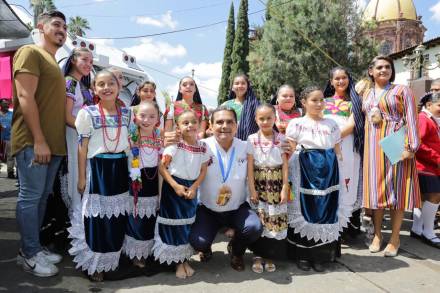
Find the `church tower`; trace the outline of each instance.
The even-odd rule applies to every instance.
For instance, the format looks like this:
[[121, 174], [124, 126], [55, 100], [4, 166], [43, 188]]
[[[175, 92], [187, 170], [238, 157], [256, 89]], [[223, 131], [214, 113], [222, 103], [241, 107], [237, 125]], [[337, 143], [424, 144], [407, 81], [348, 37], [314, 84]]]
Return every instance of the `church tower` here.
[[363, 13], [363, 20], [370, 28], [367, 32], [367, 36], [374, 39], [379, 45], [379, 54], [388, 55], [422, 43], [426, 29], [422, 24], [421, 17], [417, 15], [413, 0], [370, 0]]

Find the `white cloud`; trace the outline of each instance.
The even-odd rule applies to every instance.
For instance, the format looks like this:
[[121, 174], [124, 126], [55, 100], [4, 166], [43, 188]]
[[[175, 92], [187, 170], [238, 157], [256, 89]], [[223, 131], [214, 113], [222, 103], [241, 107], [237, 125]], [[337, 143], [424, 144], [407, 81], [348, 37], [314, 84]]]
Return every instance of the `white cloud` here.
[[440, 22], [440, 1], [429, 9], [433, 13], [432, 18], [433, 19], [439, 22]]
[[187, 54], [187, 50], [183, 45], [179, 44], [174, 46], [166, 42], [155, 41], [151, 38], [142, 38], [139, 45], [131, 46], [133, 47], [123, 48], [127, 53], [136, 57], [138, 63], [145, 62], [151, 62], [164, 64], [168, 63], [169, 58], [179, 58], [183, 57]]
[[[217, 105], [217, 93], [221, 78], [222, 68], [222, 62], [206, 63], [202, 63], [196, 64], [191, 62], [187, 62], [184, 66], [172, 68], [172, 73], [182, 76], [189, 75], [189, 77], [192, 73], [192, 69], [194, 69], [194, 77], [199, 88], [203, 103], [207, 106], [216, 107]], [[167, 88], [171, 95], [176, 95], [178, 88], [178, 82], [177, 84], [169, 85]]]
[[157, 27], [168, 27], [172, 29], [175, 29], [178, 23], [177, 21], [172, 18], [172, 11], [167, 11], [166, 13], [162, 15], [159, 19], [146, 16], [138, 16], [134, 17], [135, 22], [138, 24], [145, 25], [149, 25]]

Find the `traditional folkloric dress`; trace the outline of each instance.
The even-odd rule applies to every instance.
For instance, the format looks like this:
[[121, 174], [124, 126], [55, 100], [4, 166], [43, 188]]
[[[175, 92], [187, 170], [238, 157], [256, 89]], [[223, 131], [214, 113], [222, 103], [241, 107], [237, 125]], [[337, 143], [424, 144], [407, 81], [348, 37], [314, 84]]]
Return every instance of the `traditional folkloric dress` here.
[[[166, 262], [167, 264], [183, 262], [191, 257], [194, 252], [188, 241], [191, 226], [195, 219], [197, 200], [197, 196], [193, 199], [187, 199], [177, 195], [169, 183], [164, 180], [161, 194], [159, 214], [156, 221], [155, 238], [155, 243], [153, 249], [154, 257], [162, 263]], [[205, 142], [199, 141], [196, 146], [188, 145], [183, 142], [165, 148], [163, 155], [165, 161], [171, 160], [167, 170], [177, 183], [186, 187], [191, 187], [195, 180], [199, 177], [202, 164], [209, 160], [207, 146]]]
[[[279, 105], [275, 105], [276, 113], [276, 123], [275, 123], [278, 130], [280, 129], [279, 125], [282, 125], [281, 129], [285, 129], [287, 126], [291, 119], [298, 118], [302, 116], [302, 112], [301, 109], [297, 108], [293, 109], [292, 113], [287, 113], [282, 110]], [[285, 135], [285, 130], [284, 131], [283, 135], [284, 133]]]
[[[78, 134], [76, 129], [66, 125], [67, 160], [67, 174], [61, 174], [60, 179], [61, 195], [68, 209], [70, 219], [73, 220], [73, 215], [81, 215], [81, 197], [77, 190], [78, 174]], [[72, 115], [76, 117], [80, 109], [85, 105], [91, 104], [92, 96], [90, 91], [86, 88], [77, 80], [70, 76], [66, 76], [66, 88], [67, 98], [73, 101]], [[62, 169], [60, 173], [64, 173]]]
[[286, 238], [287, 232], [287, 204], [280, 204], [281, 198], [281, 192], [283, 183], [282, 168], [283, 161], [282, 158], [281, 140], [283, 139], [283, 135], [274, 132], [274, 140], [268, 140], [263, 137], [258, 132], [248, 137], [247, 153], [253, 156], [254, 160], [254, 172], [255, 188], [259, 198], [259, 202], [256, 207], [257, 213], [262, 221], [264, 228], [262, 236], [268, 238], [273, 238], [279, 240]]
[[[405, 148], [414, 153], [418, 148], [420, 143], [415, 100], [412, 92], [408, 87], [400, 85], [390, 85], [381, 93], [375, 93], [375, 89], [370, 89], [363, 102], [363, 110], [366, 114], [365, 131], [364, 163], [363, 182], [363, 207], [373, 209], [380, 209], [389, 208], [401, 210], [420, 207], [421, 200], [415, 159], [409, 159], [401, 161], [394, 165], [387, 158], [379, 144], [380, 140], [398, 130], [402, 127], [405, 127]], [[368, 117], [372, 110], [379, 110], [382, 117], [382, 121], [376, 125]]]
[[132, 123], [130, 127], [130, 139], [132, 156], [130, 174], [130, 194], [132, 198], [130, 201], [130, 211], [127, 221], [127, 229], [123, 249], [124, 253], [132, 259], [137, 258], [137, 259], [146, 258], [151, 255], [154, 242], [154, 234], [159, 198], [159, 177], [158, 166], [162, 151], [162, 142], [160, 138], [160, 132], [155, 129], [153, 137], [144, 137], [139, 134], [138, 126]]
[[186, 110], [191, 110], [195, 112], [200, 123], [203, 121], [208, 121], [209, 119], [209, 114], [207, 108], [202, 104], [197, 103], [193, 103], [189, 106], [184, 100], [180, 100], [172, 103], [166, 109], [164, 115], [164, 121], [173, 119], [175, 124], [181, 114]]
[[287, 204], [280, 204], [281, 198], [281, 192], [283, 184], [282, 163], [283, 165], [281, 142], [285, 137], [281, 134], [274, 132], [273, 140], [268, 140], [263, 137], [262, 138], [259, 132], [248, 136], [247, 153], [253, 156], [254, 160], [254, 177], [255, 187], [259, 200], [258, 204], [253, 207], [259, 216], [263, 225], [263, 230], [262, 237], [253, 244], [251, 248], [256, 255], [269, 258], [280, 253], [278, 248], [284, 244], [277, 240], [284, 240], [287, 235]]
[[[361, 205], [361, 190], [358, 189], [359, 185], [359, 175], [362, 170], [360, 170], [360, 156], [354, 149], [354, 141], [353, 134], [350, 134], [342, 139], [340, 146], [343, 158], [343, 162], [339, 166], [339, 172], [342, 183], [341, 188], [339, 192], [345, 206], [351, 206], [352, 210], [359, 209]], [[351, 114], [351, 109], [352, 105], [350, 101], [346, 101], [344, 97], [334, 96], [325, 99], [325, 104], [324, 117], [334, 120], [342, 131], [344, 127], [348, 124], [348, 120]]]
[[[127, 224], [127, 213], [131, 211], [129, 191], [129, 175], [126, 151], [129, 147], [128, 138], [128, 128], [130, 121], [130, 110], [124, 107], [120, 107], [120, 115], [107, 115], [103, 120], [98, 105], [86, 107], [80, 110], [75, 123], [80, 139], [89, 138], [87, 157], [86, 187], [82, 199], [82, 223], [74, 223], [69, 230], [72, 247], [68, 252], [73, 256], [78, 268], [85, 270], [91, 275], [96, 272], [115, 270], [118, 266]], [[118, 128], [120, 128], [120, 136], [117, 140]]]
[[351, 206], [345, 206], [339, 193], [340, 185], [338, 162], [334, 150], [335, 144], [340, 142], [340, 131], [338, 125], [332, 120], [326, 118], [316, 121], [306, 116], [290, 121], [286, 133], [288, 139], [296, 142], [301, 149], [293, 155], [290, 161], [290, 175], [295, 197], [288, 205], [289, 228], [288, 233], [288, 253], [291, 257], [295, 256], [304, 259], [322, 262], [334, 260], [340, 231], [347, 226], [351, 212]]

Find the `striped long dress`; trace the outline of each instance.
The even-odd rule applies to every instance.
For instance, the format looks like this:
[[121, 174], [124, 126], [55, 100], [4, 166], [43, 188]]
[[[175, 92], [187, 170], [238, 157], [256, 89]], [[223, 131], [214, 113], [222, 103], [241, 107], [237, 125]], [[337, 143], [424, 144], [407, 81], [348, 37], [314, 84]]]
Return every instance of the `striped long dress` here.
[[385, 155], [378, 142], [383, 138], [397, 130], [401, 127], [406, 126], [405, 143], [405, 148], [415, 153], [420, 144], [415, 98], [412, 92], [408, 87], [401, 85], [391, 85], [387, 92], [381, 97], [377, 106], [381, 110], [383, 121], [377, 126], [368, 120], [368, 112], [375, 106], [374, 101], [375, 97], [374, 90], [370, 90], [363, 103], [363, 110], [366, 114], [365, 131], [364, 165], [363, 174], [364, 178], [363, 185], [363, 207], [373, 209], [381, 209], [388, 208], [401, 210], [419, 207], [421, 200], [415, 159], [404, 160], [392, 165]]

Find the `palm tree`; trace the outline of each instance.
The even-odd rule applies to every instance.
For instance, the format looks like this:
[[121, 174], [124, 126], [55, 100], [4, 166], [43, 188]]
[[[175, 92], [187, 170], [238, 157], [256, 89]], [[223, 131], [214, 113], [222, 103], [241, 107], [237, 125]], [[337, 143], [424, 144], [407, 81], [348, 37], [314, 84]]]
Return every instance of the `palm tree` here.
[[68, 29], [69, 33], [73, 35], [74, 36], [81, 36], [81, 37], [85, 35], [85, 31], [83, 30], [88, 30], [92, 29], [90, 28], [88, 20], [79, 16], [75, 16], [74, 18], [72, 17], [69, 18]]
[[52, 0], [30, 0], [31, 4], [31, 8], [33, 8], [34, 16], [34, 26], [36, 26], [38, 17], [41, 13], [53, 10], [56, 10], [56, 7]]

